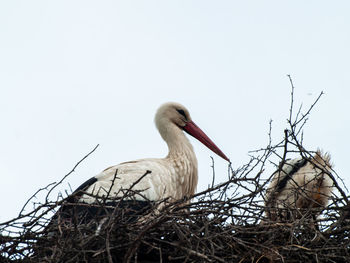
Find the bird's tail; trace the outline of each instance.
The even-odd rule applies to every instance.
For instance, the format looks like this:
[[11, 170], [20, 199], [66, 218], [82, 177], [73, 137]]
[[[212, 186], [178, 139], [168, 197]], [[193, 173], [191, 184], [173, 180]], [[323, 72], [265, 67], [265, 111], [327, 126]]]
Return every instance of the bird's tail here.
[[331, 177], [332, 166], [331, 162], [331, 158], [329, 153], [325, 153], [319, 149], [318, 149], [316, 153], [312, 159], [312, 163], [316, 166], [315, 168], [317, 171], [317, 175], [313, 184], [312, 198], [314, 201], [314, 206], [320, 206], [318, 205], [324, 206], [327, 204], [332, 192], [333, 181]]

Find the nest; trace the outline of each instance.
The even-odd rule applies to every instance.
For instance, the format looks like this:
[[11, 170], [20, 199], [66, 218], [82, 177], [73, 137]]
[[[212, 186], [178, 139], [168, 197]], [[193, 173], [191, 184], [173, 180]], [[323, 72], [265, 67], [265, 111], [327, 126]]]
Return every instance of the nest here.
[[2, 255], [1, 262], [350, 262], [350, 244], [349, 235], [350, 227], [348, 197], [333, 196], [330, 205], [323, 210], [322, 216], [318, 220], [318, 229], [312, 226], [308, 217], [297, 219], [292, 222], [262, 222], [264, 206], [261, 197], [266, 181], [260, 184], [259, 174], [250, 177], [250, 166], [245, 166], [231, 177], [228, 181], [197, 194], [191, 203], [184, 199], [173, 203], [156, 203], [137, 219], [130, 220], [130, 212], [127, 208], [119, 207], [108, 209], [101, 204], [97, 207], [104, 211], [102, 225], [100, 213], [96, 213], [96, 217], [83, 224], [78, 221], [53, 220], [46, 217], [48, 211], [59, 207], [61, 203], [46, 203], [40, 207], [41, 213], [35, 216], [32, 214], [22, 218], [17, 218], [2, 225], [1, 247]]
[[[162, 200], [158, 202], [149, 202], [149, 207], [141, 213], [136, 213], [129, 208], [118, 205], [111, 207], [102, 202], [94, 206], [97, 212], [90, 214], [90, 219], [83, 222], [74, 214], [70, 215], [70, 219], [51, 216], [64, 207], [70, 206], [70, 211], [75, 211], [71, 196], [50, 202], [48, 196], [59, 183], [39, 190], [48, 192], [44, 201], [35, 205], [28, 214], [22, 210], [18, 218], [0, 224], [0, 262], [164, 262], [321, 262], [350, 262], [350, 206], [346, 188], [333, 170], [330, 175], [333, 181], [334, 191], [327, 206], [323, 208], [319, 217], [311, 223], [309, 216], [302, 216], [286, 222], [270, 221], [264, 216], [266, 188], [272, 178], [262, 178], [266, 167], [274, 163], [278, 168], [278, 163], [285, 160], [288, 155], [298, 155], [309, 159], [313, 153], [306, 150], [302, 145], [302, 127], [314, 103], [306, 114], [296, 114], [296, 119], [292, 121], [292, 104], [291, 109], [290, 126], [281, 142], [274, 145], [270, 142], [265, 148], [252, 152], [249, 163], [234, 170], [230, 165], [227, 182], [215, 184], [215, 171], [213, 162], [213, 181], [209, 188], [195, 195], [172, 203]], [[306, 215], [314, 212], [311, 208], [301, 214]], [[125, 197], [115, 201], [116, 204], [125, 202]]]

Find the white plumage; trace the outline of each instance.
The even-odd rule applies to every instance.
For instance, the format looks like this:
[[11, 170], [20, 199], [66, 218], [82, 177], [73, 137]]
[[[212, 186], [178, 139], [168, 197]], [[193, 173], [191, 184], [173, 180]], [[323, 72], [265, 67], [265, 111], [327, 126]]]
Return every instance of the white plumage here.
[[[185, 131], [196, 138], [217, 154], [226, 160], [229, 160], [221, 151], [194, 123], [191, 118], [187, 109], [179, 103], [166, 103], [159, 108], [156, 115], [155, 120], [156, 125], [162, 137], [168, 145], [169, 151], [168, 155], [164, 158], [143, 159], [122, 163], [108, 168], [93, 178], [89, 180], [92, 183], [85, 184], [77, 189], [87, 193], [80, 197], [79, 202], [94, 203], [97, 199], [92, 196], [105, 197], [109, 193], [109, 197], [121, 197], [132, 186], [132, 191], [140, 192], [133, 197], [135, 200], [160, 200], [167, 198], [174, 200], [182, 198], [194, 194], [197, 186], [198, 177], [197, 172], [197, 160], [192, 146], [183, 131]], [[144, 176], [137, 184], [134, 183]]]
[[272, 180], [269, 186], [268, 186], [265, 198], [266, 213], [269, 220], [278, 221], [282, 220], [282, 221], [300, 218], [309, 209], [313, 209], [313, 217], [317, 216], [318, 212], [315, 212], [315, 208], [321, 208], [327, 205], [332, 192], [332, 188], [333, 182], [329, 175], [331, 172], [330, 156], [319, 151], [310, 159], [305, 159], [299, 158], [291, 160], [287, 160], [280, 171], [276, 171], [272, 176]]

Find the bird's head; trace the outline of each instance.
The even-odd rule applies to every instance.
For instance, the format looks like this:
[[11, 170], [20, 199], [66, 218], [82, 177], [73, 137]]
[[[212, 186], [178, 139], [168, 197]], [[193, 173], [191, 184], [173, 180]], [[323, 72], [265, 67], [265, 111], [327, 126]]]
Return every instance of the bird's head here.
[[169, 125], [170, 124], [174, 124], [181, 129], [184, 129], [188, 122], [191, 122], [192, 120], [188, 111], [184, 106], [178, 103], [173, 102], [169, 102], [160, 106], [157, 112], [155, 117], [155, 121], [156, 125], [159, 130], [164, 127]]
[[158, 129], [165, 141], [169, 142], [172, 138], [169, 138], [174, 130], [175, 129], [179, 129], [184, 131], [192, 136], [201, 142], [211, 150], [227, 161], [229, 161], [228, 157], [224, 154], [204, 132], [193, 122], [188, 110], [182, 105], [178, 103], [173, 102], [169, 102], [160, 106], [156, 114], [155, 118], [155, 122]]

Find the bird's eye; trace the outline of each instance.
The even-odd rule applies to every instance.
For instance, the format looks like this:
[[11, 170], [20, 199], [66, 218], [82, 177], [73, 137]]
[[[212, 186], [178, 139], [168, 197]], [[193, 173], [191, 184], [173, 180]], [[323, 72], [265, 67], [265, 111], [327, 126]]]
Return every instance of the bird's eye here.
[[179, 114], [180, 114], [187, 120], [186, 114], [185, 114], [184, 110], [180, 109], [176, 109]]

